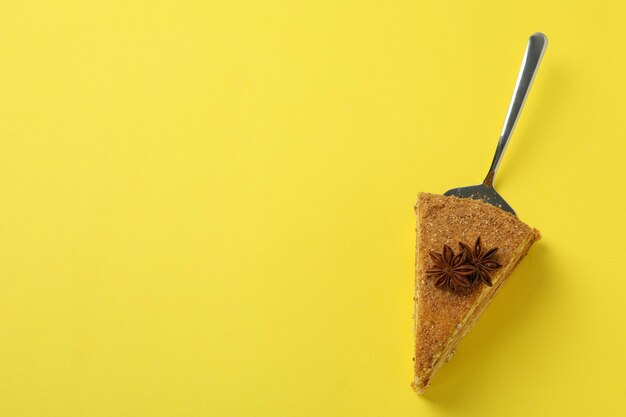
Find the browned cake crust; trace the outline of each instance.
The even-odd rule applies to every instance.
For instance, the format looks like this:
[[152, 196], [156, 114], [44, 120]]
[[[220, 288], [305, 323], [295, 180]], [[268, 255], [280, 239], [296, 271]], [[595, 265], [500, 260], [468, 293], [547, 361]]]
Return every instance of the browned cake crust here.
[[[516, 217], [500, 209], [480, 201], [424, 193], [420, 193], [415, 209], [417, 216], [417, 233], [415, 313], [415, 375], [414, 388], [421, 393], [428, 384], [431, 376], [452, 352], [459, 340], [464, 335], [517, 264], [523, 258], [534, 241], [540, 238], [539, 232], [523, 223]], [[478, 283], [462, 294], [434, 286], [434, 281], [423, 272], [432, 267], [432, 259], [428, 255], [429, 251], [441, 252], [444, 244], [449, 245], [455, 252], [459, 250], [458, 241], [471, 245], [479, 235], [485, 248], [498, 247], [497, 260], [503, 266], [492, 274], [493, 288]]]

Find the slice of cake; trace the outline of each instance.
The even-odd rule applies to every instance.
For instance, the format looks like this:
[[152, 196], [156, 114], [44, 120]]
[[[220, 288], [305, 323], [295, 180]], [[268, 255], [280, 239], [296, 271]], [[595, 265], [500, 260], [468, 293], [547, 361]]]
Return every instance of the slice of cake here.
[[539, 232], [527, 225], [511, 214], [481, 201], [424, 193], [420, 193], [415, 209], [417, 217], [416, 267], [415, 282], [415, 356], [414, 360], [415, 374], [413, 388], [420, 394], [424, 392], [432, 376], [452, 354], [459, 341], [471, 327], [534, 242], [540, 238]]

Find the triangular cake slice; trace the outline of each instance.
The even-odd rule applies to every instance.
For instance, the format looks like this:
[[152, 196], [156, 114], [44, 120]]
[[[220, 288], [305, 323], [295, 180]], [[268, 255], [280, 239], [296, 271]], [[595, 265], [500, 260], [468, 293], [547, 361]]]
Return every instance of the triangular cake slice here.
[[[424, 392], [432, 376], [452, 355], [459, 341], [471, 327], [534, 242], [540, 238], [539, 232], [527, 225], [511, 214], [481, 201], [424, 193], [420, 193], [415, 209], [417, 218], [416, 270], [415, 279], [415, 356], [414, 360], [415, 374], [413, 387], [420, 394]], [[485, 285], [476, 273], [467, 278], [471, 284], [466, 288], [460, 288], [454, 284], [446, 285], [437, 273], [437, 257], [443, 255], [445, 244], [460, 258], [463, 251], [459, 243], [465, 244], [467, 248], [475, 248], [475, 242], [479, 237], [483, 255], [490, 249], [498, 248], [486, 264], [493, 267], [488, 273], [492, 286]], [[460, 267], [459, 272], [468, 275]], [[459, 275], [459, 279], [467, 277]]]

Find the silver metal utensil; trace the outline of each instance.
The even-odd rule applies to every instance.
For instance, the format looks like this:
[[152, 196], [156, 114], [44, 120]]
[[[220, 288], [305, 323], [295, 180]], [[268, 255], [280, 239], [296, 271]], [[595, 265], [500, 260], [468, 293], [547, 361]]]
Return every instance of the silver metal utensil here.
[[493, 186], [494, 177], [496, 173], [527, 96], [548, 43], [547, 37], [541, 33], [535, 33], [530, 36], [509, 107], [491, 166], [482, 184], [452, 189], [448, 191], [443, 195], [483, 200], [488, 203], [511, 213], [515, 216], [515, 212], [511, 207], [495, 190]]

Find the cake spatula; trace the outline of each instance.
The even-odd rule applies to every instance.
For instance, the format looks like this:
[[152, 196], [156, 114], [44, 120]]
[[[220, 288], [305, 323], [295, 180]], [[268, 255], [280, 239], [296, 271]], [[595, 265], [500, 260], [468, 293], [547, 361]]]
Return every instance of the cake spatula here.
[[515, 216], [515, 212], [511, 207], [495, 190], [493, 184], [495, 175], [514, 129], [546, 48], [548, 40], [543, 33], [535, 33], [530, 36], [517, 80], [497, 146], [493, 160], [488, 172], [482, 184], [451, 189], [443, 195], [481, 200], [511, 213]]

